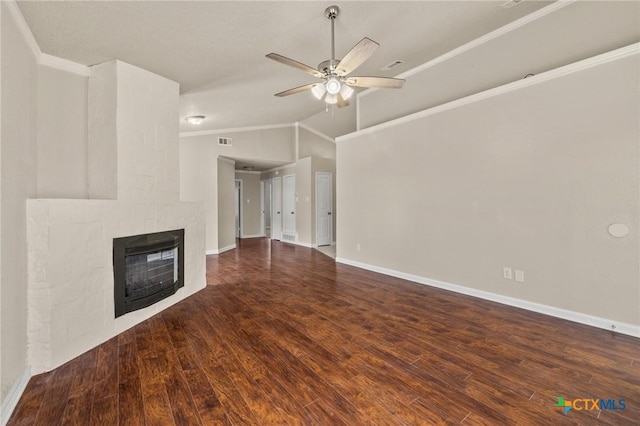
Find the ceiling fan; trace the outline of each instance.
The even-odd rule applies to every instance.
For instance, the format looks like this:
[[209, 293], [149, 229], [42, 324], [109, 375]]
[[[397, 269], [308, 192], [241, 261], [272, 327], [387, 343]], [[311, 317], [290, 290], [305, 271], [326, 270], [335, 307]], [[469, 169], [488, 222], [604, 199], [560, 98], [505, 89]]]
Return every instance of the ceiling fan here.
[[401, 88], [406, 80], [396, 78], [369, 76], [350, 76], [348, 75], [366, 61], [380, 44], [366, 37], [359, 42], [340, 60], [335, 59], [334, 19], [339, 15], [340, 10], [338, 6], [333, 5], [326, 8], [325, 15], [331, 22], [331, 58], [319, 64], [317, 69], [276, 53], [268, 53], [266, 57], [275, 61], [298, 69], [323, 80], [323, 82], [307, 84], [277, 93], [274, 96], [282, 97], [309, 90], [319, 99], [323, 99], [326, 103], [340, 107], [348, 106], [348, 100], [354, 91], [351, 87]]

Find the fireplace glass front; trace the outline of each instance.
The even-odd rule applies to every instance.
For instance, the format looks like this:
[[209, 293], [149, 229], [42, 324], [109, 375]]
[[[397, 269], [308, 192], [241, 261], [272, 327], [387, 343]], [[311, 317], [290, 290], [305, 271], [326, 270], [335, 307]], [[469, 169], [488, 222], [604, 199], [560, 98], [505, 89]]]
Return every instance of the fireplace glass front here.
[[114, 239], [113, 253], [114, 259], [114, 292], [115, 316], [117, 317], [129, 312], [146, 307], [175, 293], [177, 289], [183, 286], [184, 230], [169, 231]]

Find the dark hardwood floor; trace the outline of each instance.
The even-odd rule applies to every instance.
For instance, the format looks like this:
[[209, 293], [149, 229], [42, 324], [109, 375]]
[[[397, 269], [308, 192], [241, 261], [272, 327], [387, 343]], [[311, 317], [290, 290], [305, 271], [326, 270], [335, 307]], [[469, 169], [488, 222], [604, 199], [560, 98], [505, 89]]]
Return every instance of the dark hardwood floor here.
[[[428, 424], [529, 425], [640, 424], [640, 339], [613, 333], [341, 265], [315, 250], [259, 239], [240, 241], [237, 249], [206, 259], [209, 287], [49, 373], [33, 377], [8, 424], [13, 425], [125, 425], [260, 425], [283, 424], [336, 425], [424, 425]], [[577, 410], [588, 403], [580, 402], [565, 415], [556, 406], [559, 396], [569, 400], [605, 398], [625, 401], [625, 410]]]

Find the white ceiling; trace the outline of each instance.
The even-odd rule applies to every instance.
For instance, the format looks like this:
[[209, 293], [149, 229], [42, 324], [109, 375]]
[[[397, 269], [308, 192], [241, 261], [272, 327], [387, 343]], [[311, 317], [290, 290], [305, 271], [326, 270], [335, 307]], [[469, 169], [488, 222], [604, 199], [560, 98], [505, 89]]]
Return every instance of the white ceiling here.
[[[181, 83], [181, 117], [197, 114], [208, 117], [202, 125], [195, 129], [181, 119], [181, 131], [217, 129], [298, 122], [324, 110], [324, 105], [307, 92], [283, 98], [273, 97], [274, 93], [314, 81], [313, 77], [265, 58], [266, 53], [275, 52], [315, 67], [330, 56], [330, 22], [324, 17], [324, 8], [333, 3], [312, 1], [18, 1], [19, 6], [41, 49], [45, 53], [89, 66], [117, 58]], [[492, 1], [339, 1], [341, 12], [336, 21], [336, 54], [338, 58], [366, 35], [382, 45], [371, 58], [353, 74], [393, 76], [408, 70], [547, 5], [549, 1], [524, 1], [511, 8], [500, 7], [506, 0]], [[381, 68], [397, 59], [405, 60], [404, 64], [384, 73]], [[334, 113], [353, 115], [354, 105]]]

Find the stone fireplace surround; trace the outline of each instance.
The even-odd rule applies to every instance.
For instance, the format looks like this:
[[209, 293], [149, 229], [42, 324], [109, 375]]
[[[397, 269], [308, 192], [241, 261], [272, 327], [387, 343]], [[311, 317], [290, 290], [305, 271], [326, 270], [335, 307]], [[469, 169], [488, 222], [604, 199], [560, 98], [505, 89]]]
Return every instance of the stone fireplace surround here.
[[[196, 292], [205, 287], [205, 222], [204, 207], [201, 203], [179, 202], [179, 150], [178, 107], [179, 87], [177, 83], [120, 61], [113, 61], [92, 67], [88, 85], [88, 151], [89, 199], [33, 199], [27, 201], [28, 280], [28, 362], [32, 374], [49, 371]], [[112, 255], [113, 238], [184, 228], [185, 285], [173, 295], [146, 308], [115, 318]]]

